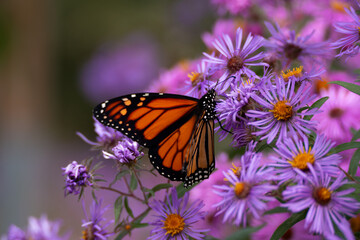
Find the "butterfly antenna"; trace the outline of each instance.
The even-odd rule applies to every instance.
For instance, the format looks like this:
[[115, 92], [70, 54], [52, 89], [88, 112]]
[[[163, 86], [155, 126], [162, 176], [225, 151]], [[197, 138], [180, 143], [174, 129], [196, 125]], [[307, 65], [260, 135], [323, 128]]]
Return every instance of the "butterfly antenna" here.
[[235, 76], [230, 76], [225, 79], [219, 82], [219, 80], [217, 80], [216, 85], [214, 86], [214, 90], [218, 85], [219, 84], [230, 79], [234, 79], [237, 77]]
[[222, 126], [221, 122], [218, 117], [216, 117], [217, 121], [218, 121], [219, 125], [222, 130], [231, 134], [234, 134], [232, 132], [226, 129]]

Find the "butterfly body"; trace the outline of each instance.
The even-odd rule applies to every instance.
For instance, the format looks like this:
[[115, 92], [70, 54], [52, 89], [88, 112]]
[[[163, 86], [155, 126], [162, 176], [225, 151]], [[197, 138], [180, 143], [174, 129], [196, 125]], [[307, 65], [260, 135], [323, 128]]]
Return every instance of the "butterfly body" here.
[[215, 99], [215, 92], [212, 88], [200, 99], [175, 94], [157, 93], [145, 93], [131, 94], [112, 99], [104, 102], [95, 107], [93, 113], [96, 119], [105, 125], [120, 131], [131, 139], [148, 148], [150, 161], [160, 174], [174, 181], [183, 181], [185, 187], [209, 177], [215, 166], [214, 151], [214, 128], [215, 108], [216, 104]]

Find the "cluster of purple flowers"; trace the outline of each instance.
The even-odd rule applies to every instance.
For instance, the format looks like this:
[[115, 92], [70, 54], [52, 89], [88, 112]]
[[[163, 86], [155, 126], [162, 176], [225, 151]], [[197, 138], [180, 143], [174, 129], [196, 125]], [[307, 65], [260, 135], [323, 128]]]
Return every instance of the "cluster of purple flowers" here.
[[[341, 48], [337, 58], [344, 55], [355, 56], [358, 51], [359, 34], [357, 25], [359, 20], [355, 11], [351, 8], [347, 12], [356, 23], [335, 23], [336, 31], [348, 35], [337, 41], [319, 41], [315, 31], [298, 33], [283, 25], [275, 24], [265, 21], [266, 29], [271, 35], [267, 38], [252, 34], [247, 27], [238, 27], [230, 20], [220, 20], [215, 26], [213, 32], [204, 34], [203, 39], [210, 51], [203, 53], [204, 57], [191, 61], [181, 62], [172, 69], [162, 73], [158, 81], [152, 85], [151, 90], [180, 93], [199, 98], [212, 88], [219, 96], [216, 111], [221, 124], [216, 129], [222, 141], [230, 135], [235, 149], [246, 149], [240, 160], [233, 168], [219, 166], [223, 173], [213, 174], [217, 180], [210, 185], [201, 184], [189, 193], [193, 196], [201, 196], [206, 191], [212, 205], [204, 207], [209, 213], [206, 221], [217, 222], [217, 218], [238, 226], [246, 227], [262, 220], [264, 212], [272, 208], [277, 199], [281, 199], [280, 206], [288, 209], [288, 213], [307, 212], [303, 226], [306, 230], [307, 236], [316, 235], [331, 239], [337, 239], [335, 228], [340, 230], [347, 239], [354, 239], [347, 218], [353, 217], [360, 208], [359, 202], [348, 195], [354, 192], [354, 188], [343, 189], [349, 182], [338, 168], [343, 160], [341, 154], [328, 154], [338, 141], [330, 132], [340, 128], [347, 132], [347, 142], [351, 137], [350, 128], [359, 129], [354, 112], [340, 104], [329, 111], [338, 118], [347, 116], [346, 123], [341, 124], [334, 119], [332, 129], [324, 129], [325, 117], [318, 117], [325, 113], [314, 103], [322, 97], [333, 97], [333, 93], [345, 90], [326, 85], [333, 76], [325, 79], [328, 63], [335, 54], [330, 50]], [[205, 205], [199, 201], [190, 202], [188, 193], [180, 200], [176, 191], [173, 187], [165, 201], [154, 200], [149, 204], [150, 208], [158, 214], [155, 221], [149, 223], [154, 226], [148, 239], [203, 239], [207, 230], [196, 230], [194, 224], [205, 218], [205, 213], [199, 210]], [[102, 146], [104, 158], [117, 160], [120, 164], [130, 164], [143, 155], [139, 150], [139, 145], [121, 135], [116, 141], [100, 139], [94, 145]], [[234, 1], [212, 1], [222, 14], [228, 11], [234, 15], [252, 8], [253, 4], [234, 5]], [[360, 97], [347, 93], [339, 97], [349, 104], [355, 103]], [[270, 157], [258, 151], [265, 146], [273, 149]], [[106, 132], [113, 131], [106, 129], [100, 135], [109, 136]], [[262, 2], [271, 9], [274, 5]], [[328, 112], [326, 102], [323, 109]]]
[[65, 183], [66, 181], [65, 191], [65, 195], [72, 194], [79, 194], [82, 187], [91, 186], [92, 184], [92, 177], [88, 170], [86, 166], [79, 164], [75, 161], [74, 161], [64, 168], [62, 168], [64, 173], [62, 174], [66, 176]]
[[[278, 24], [264, 23], [271, 36], [267, 39], [250, 34], [243, 40], [244, 29], [238, 28], [235, 35], [229, 31], [235, 28], [229, 23], [222, 22], [214, 29], [219, 37], [208, 34], [204, 37], [205, 43], [213, 52], [204, 53], [205, 58], [201, 59], [201, 72], [193, 72], [190, 78], [201, 76], [201, 81], [184, 81], [189, 95], [200, 96], [204, 94], [205, 89], [214, 88], [220, 97], [216, 110], [222, 125], [216, 128], [222, 140], [231, 135], [235, 148], [248, 147], [241, 159], [241, 166], [223, 172], [225, 182], [214, 185], [213, 199], [221, 198], [213, 206], [216, 210], [214, 217], [222, 216], [223, 221], [246, 227], [250, 224], [247, 220], [249, 214], [254, 219], [261, 219], [263, 213], [270, 208], [268, 202], [278, 197], [277, 191], [283, 191], [280, 195], [284, 202], [281, 206], [294, 213], [307, 211], [304, 227], [308, 233], [322, 236], [331, 239], [337, 239], [335, 228], [347, 239], [355, 239], [347, 218], [353, 217], [360, 208], [359, 201], [349, 196], [356, 189], [344, 187], [350, 183], [338, 168], [343, 161], [341, 154], [328, 154], [339, 142], [350, 141], [352, 135], [351, 128], [359, 130], [360, 122], [352, 105], [360, 100], [360, 96], [338, 87], [325, 85], [333, 76], [326, 79], [327, 65], [334, 55], [331, 50], [341, 48], [337, 58], [345, 55], [354, 57], [358, 53], [359, 33], [359, 18], [354, 8], [344, 10], [355, 22], [334, 24], [336, 31], [347, 35], [337, 41], [314, 41], [315, 31], [302, 35], [285, 29]], [[268, 144], [276, 152], [266, 161], [255, 149], [254, 141]], [[330, 97], [329, 102], [325, 102], [323, 111], [317, 107], [310, 106], [322, 97]], [[232, 1], [214, 1], [215, 5], [224, 11]], [[201, 185], [192, 191], [203, 192]]]
[[11, 225], [6, 236], [4, 236], [0, 239], [5, 240], [65, 240], [69, 239], [68, 233], [63, 236], [60, 235], [59, 232], [61, 225], [61, 221], [49, 221], [46, 215], [44, 215], [39, 218], [31, 217], [29, 218], [28, 223], [27, 230], [23, 230], [15, 225]]
[[277, 189], [277, 187], [270, 184], [269, 180], [271, 179], [273, 169], [265, 166], [260, 167], [261, 154], [253, 152], [250, 148], [241, 158], [241, 165], [239, 168], [235, 168], [223, 173], [228, 184], [224, 185], [216, 185], [214, 186], [216, 194], [222, 197], [221, 201], [213, 206], [220, 209], [219, 210], [216, 215], [224, 213], [223, 221], [230, 221], [237, 225], [243, 224], [244, 228], [247, 224], [247, 214], [249, 213], [256, 218], [260, 218], [261, 214], [268, 208], [266, 202], [273, 200], [273, 197], [267, 194]]
[[305, 228], [309, 229], [310, 232], [323, 235], [327, 238], [335, 238], [335, 225], [343, 233], [346, 239], [355, 239], [349, 224], [346, 219], [347, 216], [354, 217], [356, 212], [360, 209], [360, 203], [347, 195], [354, 192], [355, 188], [345, 189], [341, 189], [344, 185], [348, 183], [343, 173], [339, 174], [336, 179], [332, 178], [321, 170], [316, 171], [310, 163], [308, 166], [311, 176], [307, 175], [302, 172], [298, 173], [303, 176], [304, 183], [293, 186], [289, 186], [283, 193], [284, 198], [287, 202], [282, 205], [286, 207], [295, 213], [307, 209], [307, 214], [305, 220]]
[[[360, 8], [355, 0], [353, 8], [346, 1], [331, 1], [331, 8], [322, 13], [314, 14], [330, 1], [320, 0], [313, 4], [310, 0], [298, 1], [254, 1], [210, 0], [211, 4], [216, 7], [221, 15], [229, 13], [230, 17], [244, 15], [243, 22], [223, 18], [216, 22], [212, 33], [203, 34], [203, 40], [208, 49], [200, 58], [190, 61], [182, 61], [171, 69], [161, 73], [159, 79], [148, 88], [152, 91], [183, 94], [199, 98], [212, 88], [217, 94], [216, 115], [220, 125], [215, 129], [221, 142], [226, 138], [232, 138], [231, 152], [242, 155], [232, 162], [226, 153], [220, 154], [216, 162], [218, 170], [202, 183], [180, 197], [181, 192], [168, 183], [161, 183], [154, 187], [152, 179], [144, 184], [141, 180], [141, 171], [153, 172], [137, 162], [144, 154], [139, 145], [119, 132], [94, 120], [96, 140], [92, 141], [78, 133], [83, 140], [102, 153], [96, 158], [113, 159], [119, 168], [114, 181], [108, 185], [99, 185], [91, 167], [74, 161], [62, 169], [65, 177], [65, 195], [81, 193], [84, 188], [90, 186], [94, 192], [99, 188], [119, 194], [114, 206], [115, 221], [107, 221], [103, 215], [107, 207], [102, 207], [102, 200], [94, 201], [89, 215], [85, 212], [83, 239], [107, 239], [116, 234], [123, 237], [137, 227], [152, 226], [149, 239], [173, 240], [178, 239], [204, 239], [207, 233], [225, 239], [218, 225], [221, 220], [224, 225], [233, 225], [237, 228], [258, 227], [269, 221], [265, 216], [273, 216], [267, 211], [279, 206], [289, 216], [293, 214], [305, 214], [301, 225], [301, 238], [354, 239], [354, 229], [347, 220], [356, 216], [360, 208], [360, 200], [351, 180], [357, 177], [344, 175], [342, 167], [351, 168], [349, 164], [352, 153], [342, 154], [333, 150], [340, 143], [351, 142], [343, 148], [358, 144], [360, 124], [360, 112], [356, 110], [360, 99], [359, 91], [352, 92], [326, 82], [338, 81], [356, 86], [352, 74], [333, 72], [331, 68], [332, 60], [341, 61], [343, 56], [348, 61], [359, 56], [360, 32], [360, 18], [354, 8]], [[59, 224], [48, 222], [45, 216], [38, 220], [30, 218], [28, 231], [24, 231], [12, 225], [5, 239], [67, 239], [58, 236]], [[136, 217], [130, 202], [130, 198], [144, 205], [145, 210]], [[333, 21], [317, 25], [319, 32], [311, 28], [328, 14]], [[260, 238], [269, 239], [278, 226], [280, 222]], [[164, 190], [165, 194], [164, 200], [158, 200], [157, 192]], [[262, 4], [264, 12], [260, 14], [256, 10], [256, 4]], [[145, 218], [150, 211], [156, 213], [154, 220]], [[253, 24], [245, 18], [264, 20], [260, 23]], [[114, 232], [106, 230], [112, 223], [116, 224]], [[305, 27], [299, 30], [299, 20], [304, 20]], [[112, 188], [119, 181], [122, 188]], [[359, 165], [354, 162], [357, 153], [352, 160], [352, 167]], [[288, 228], [286, 239], [292, 239]], [[294, 16], [287, 16], [290, 8]], [[341, 15], [335, 9], [345, 12]]]
[[103, 154], [104, 158], [109, 159], [113, 159], [118, 161], [121, 163], [130, 163], [134, 162], [137, 158], [143, 156], [144, 154], [138, 150], [139, 148], [139, 144], [127, 138], [122, 139], [124, 140], [118, 142], [118, 144], [114, 147], [112, 149], [113, 154], [109, 153], [110, 152], [103, 151]]

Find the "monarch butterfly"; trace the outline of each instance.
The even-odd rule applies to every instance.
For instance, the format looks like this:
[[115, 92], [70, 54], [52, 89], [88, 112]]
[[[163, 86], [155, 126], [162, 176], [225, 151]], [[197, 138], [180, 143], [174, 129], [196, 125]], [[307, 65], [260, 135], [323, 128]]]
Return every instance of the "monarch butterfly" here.
[[148, 155], [151, 162], [155, 169], [162, 175], [173, 181], [183, 181], [186, 188], [195, 183], [208, 178], [215, 167], [214, 146], [214, 128], [215, 108], [216, 104], [215, 99], [216, 94], [214, 89], [210, 89], [206, 94], [199, 99], [181, 95], [161, 93], [142, 93], [125, 95], [104, 102], [95, 107], [93, 113], [96, 119], [105, 125], [120, 131], [128, 137], [149, 149]]

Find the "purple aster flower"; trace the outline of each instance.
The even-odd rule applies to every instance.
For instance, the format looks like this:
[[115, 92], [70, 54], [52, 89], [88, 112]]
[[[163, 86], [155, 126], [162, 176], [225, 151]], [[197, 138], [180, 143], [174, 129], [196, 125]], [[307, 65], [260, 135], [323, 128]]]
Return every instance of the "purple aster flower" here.
[[[241, 28], [237, 28], [235, 47], [229, 35], [224, 34], [222, 40], [221, 38], [214, 41], [213, 45], [220, 54], [221, 56], [217, 57], [204, 53], [204, 54], [208, 59], [203, 60], [213, 64], [214, 72], [219, 70], [224, 71], [218, 82], [221, 82], [227, 78], [231, 76], [239, 77], [243, 74], [249, 77], [256, 76], [256, 75], [253, 71], [248, 68], [251, 66], [267, 66], [267, 63], [255, 63], [263, 58], [263, 53], [261, 52], [251, 57], [250, 56], [263, 45], [263, 37], [258, 36], [253, 37], [250, 32], [243, 46], [241, 46], [242, 42], [243, 32]], [[221, 88], [224, 92], [229, 85], [225, 85]], [[229, 81], [225, 81], [225, 83]]]
[[205, 213], [199, 210], [204, 206], [203, 201], [197, 200], [192, 203], [190, 207], [187, 207], [189, 197], [188, 193], [185, 193], [184, 197], [178, 200], [176, 189], [172, 187], [171, 194], [171, 200], [169, 196], [167, 198], [167, 203], [155, 200], [149, 205], [158, 213], [157, 220], [148, 224], [155, 226], [150, 235], [148, 239], [156, 239], [169, 240], [186, 239], [190, 238], [195, 239], [203, 239], [204, 235], [203, 233], [209, 230], [202, 230], [194, 229], [194, 224], [200, 220], [204, 219]]
[[90, 208], [90, 214], [89, 216], [85, 210], [84, 204], [83, 207], [84, 213], [86, 218], [82, 220], [83, 224], [82, 225], [85, 229], [83, 233], [82, 239], [87, 240], [105, 240], [107, 239], [115, 233], [110, 233], [105, 229], [114, 221], [106, 221], [106, 220], [103, 216], [108, 207], [101, 208], [101, 203], [102, 205], [102, 199], [101, 199], [97, 201], [93, 200], [92, 206]]
[[276, 54], [277, 58], [283, 61], [283, 66], [289, 66], [292, 61], [296, 60], [300, 60], [303, 65], [310, 62], [314, 63], [321, 63], [320, 59], [327, 58], [329, 54], [329, 47], [327, 42], [311, 43], [307, 41], [311, 38], [313, 32], [310, 34], [303, 37], [299, 36], [296, 36], [295, 31], [291, 31], [289, 36], [285, 35], [281, 30], [278, 24], [276, 24], [276, 30], [273, 25], [268, 22], [264, 22], [269, 31], [272, 35], [269, 40], [264, 41], [264, 46], [268, 48], [271, 52]]
[[92, 185], [91, 181], [92, 177], [85, 166], [81, 164], [79, 164], [75, 161], [71, 162], [70, 164], [61, 170], [65, 171], [63, 173], [66, 177], [65, 195], [72, 194], [72, 193], [76, 195], [80, 193], [80, 189], [87, 186], [91, 186]]
[[321, 108], [321, 112], [314, 116], [314, 120], [319, 122], [317, 131], [322, 134], [333, 140], [337, 141], [339, 143], [350, 141], [352, 137], [351, 128], [358, 129], [360, 128], [360, 111], [356, 111], [359, 107], [360, 96], [341, 87], [331, 85], [327, 90], [321, 91], [320, 95], [321, 97], [328, 96], [329, 98], [323, 105]]
[[[245, 118], [245, 113], [248, 108], [252, 108], [249, 103], [249, 101], [253, 95], [255, 95], [259, 85], [260, 80], [253, 77], [246, 80], [241, 80], [237, 83], [232, 83], [230, 86], [230, 92], [225, 94], [225, 99], [221, 99], [216, 106], [216, 111], [219, 115], [219, 120], [221, 121], [224, 128], [229, 131], [232, 129], [234, 130], [239, 128], [242, 129], [244, 124]], [[228, 132], [222, 130], [220, 133], [220, 139], [223, 140], [227, 136]], [[220, 130], [221, 128], [217, 126], [216, 131]]]
[[202, 61], [201, 63], [197, 65], [197, 70], [192, 72], [188, 74], [188, 78], [185, 81], [185, 86], [183, 90], [184, 91], [185, 91], [187, 96], [188, 95], [196, 98], [200, 98], [205, 94], [206, 94], [209, 89], [214, 83], [210, 76], [209, 71], [210, 64], [205, 62], [206, 61]]
[[23, 230], [18, 227], [14, 225], [11, 225], [9, 228], [7, 235], [2, 237], [1, 240], [27, 240], [26, 235], [26, 234]]
[[234, 147], [242, 147], [248, 145], [250, 142], [255, 140], [256, 138], [254, 134], [253, 134], [256, 130], [256, 128], [255, 127], [248, 124], [248, 121], [244, 121], [242, 122], [234, 127], [233, 126], [232, 135], [233, 139], [232, 143]]
[[125, 137], [122, 133], [110, 127], [105, 126], [93, 117], [94, 121], [95, 131], [97, 133], [96, 142], [94, 142], [86, 138], [82, 133], [78, 132], [77, 133], [78, 137], [79, 136], [87, 143], [94, 146], [101, 147], [105, 148], [105, 149], [113, 147], [117, 142]]
[[272, 185], [267, 181], [271, 175], [272, 168], [260, 167], [260, 157], [257, 155], [253, 155], [250, 162], [247, 161], [250, 154], [246, 157], [241, 157], [241, 168], [236, 170], [240, 172], [236, 175], [232, 169], [227, 172], [222, 172], [229, 183], [228, 185], [215, 185], [215, 193], [222, 197], [223, 199], [213, 206], [219, 209], [216, 215], [224, 213], [223, 222], [229, 221], [237, 225], [243, 224], [245, 227], [247, 223], [247, 213], [250, 212], [254, 218], [260, 218], [262, 213], [268, 208], [266, 202], [274, 199], [266, 194], [276, 189], [278, 187]]
[[[287, 212], [286, 213], [268, 214], [264, 215], [261, 219], [252, 219], [251, 226], [259, 226], [265, 224], [259, 231], [253, 233], [251, 239], [270, 239], [276, 229], [287, 219], [292, 215]], [[279, 238], [282, 240], [323, 240], [322, 236], [313, 234], [308, 232], [309, 231], [304, 230], [304, 221], [300, 221], [293, 226], [285, 233], [283, 237]], [[278, 207], [278, 201], [275, 202], [277, 203], [273, 202], [267, 203], [271, 206], [268, 208]]]
[[127, 138], [125, 138], [121, 141], [119, 141], [117, 145], [113, 148], [112, 147], [113, 154], [109, 153], [110, 152], [103, 151], [103, 154], [104, 158], [109, 159], [113, 159], [117, 160], [121, 163], [125, 164], [130, 163], [134, 161], [139, 157], [144, 155], [144, 153], [139, 151], [138, 148], [139, 148], [139, 144]]
[[34, 217], [29, 217], [28, 229], [27, 231], [30, 239], [52, 240], [59, 240], [68, 239], [67, 235], [64, 237], [60, 237], [59, 234], [61, 223], [60, 221], [55, 221], [53, 222], [49, 221], [45, 215], [43, 215], [38, 219]]
[[324, 72], [325, 74], [325, 70], [320, 68], [320, 69], [313, 68], [308, 72], [309, 71], [304, 71], [303, 66], [299, 66], [292, 69], [290, 69], [284, 72], [283, 70], [281, 76], [285, 82], [288, 82], [290, 80], [292, 80], [300, 83], [304, 81], [314, 82], [317, 80], [321, 79], [320, 77]]
[[257, 110], [248, 110], [246, 114], [248, 117], [253, 118], [248, 124], [255, 126], [259, 131], [253, 133], [257, 136], [261, 136], [261, 140], [266, 139], [269, 145], [279, 133], [278, 141], [288, 136], [289, 132], [291, 136], [295, 136], [297, 133], [304, 137], [305, 137], [305, 133], [309, 134], [310, 130], [314, 130], [316, 122], [303, 119], [304, 116], [316, 113], [317, 109], [308, 110], [300, 112], [298, 110], [308, 105], [316, 96], [310, 96], [311, 88], [306, 88], [306, 82], [302, 83], [299, 88], [295, 92], [295, 81], [290, 81], [286, 84], [282, 79], [275, 77], [275, 86], [269, 81], [260, 88], [259, 89], [260, 96], [256, 95], [252, 95], [252, 98], [262, 107]]
[[351, 6], [350, 9], [344, 9], [353, 20], [353, 22], [338, 22], [334, 24], [335, 30], [340, 33], [346, 34], [346, 36], [331, 44], [334, 49], [341, 48], [340, 53], [336, 55], [336, 57], [340, 57], [344, 55], [347, 55], [348, 57], [352, 57], [358, 54], [359, 52], [360, 47], [359, 47], [358, 43], [360, 43], [360, 19], [353, 8]]
[[277, 148], [273, 149], [278, 153], [279, 157], [271, 157], [276, 163], [270, 165], [274, 168], [274, 174], [278, 174], [279, 183], [281, 184], [288, 180], [303, 181], [303, 174], [299, 175], [299, 171], [309, 174], [308, 164], [312, 165], [317, 171], [321, 169], [323, 172], [335, 177], [339, 174], [338, 164], [341, 162], [341, 156], [338, 154], [327, 155], [330, 150], [335, 144], [321, 135], [318, 135], [312, 147], [309, 144], [308, 138], [298, 139], [295, 135], [294, 139], [290, 138], [284, 139], [280, 142], [277, 143]]
[[[360, 206], [360, 203], [350, 197], [346, 196], [355, 190], [352, 188], [345, 189], [340, 188], [349, 182], [345, 179], [345, 175], [341, 172], [335, 180], [332, 180], [330, 176], [320, 171], [314, 169], [311, 164], [307, 164], [311, 173], [311, 177], [300, 171], [299, 174], [303, 174], [304, 179], [306, 179], [306, 183], [293, 186], [288, 186], [286, 190], [283, 192], [283, 196], [286, 201], [283, 205], [293, 212], [299, 212], [308, 209], [308, 210], [305, 220], [305, 227], [309, 229], [310, 232], [329, 235], [335, 235], [334, 225], [338, 226], [342, 225], [346, 216], [355, 216], [355, 212], [359, 210]], [[343, 225], [340, 229], [344, 234], [346, 236], [353, 236], [350, 227], [346, 228]], [[353, 237], [349, 239], [355, 239]]]
[[69, 239], [69, 234], [62, 236], [59, 235], [60, 225], [61, 227], [61, 221], [49, 221], [45, 214], [38, 219], [34, 217], [29, 217], [27, 231], [23, 231], [23, 230], [14, 225], [10, 226], [7, 236], [3, 237], [2, 240], [64, 240]]

